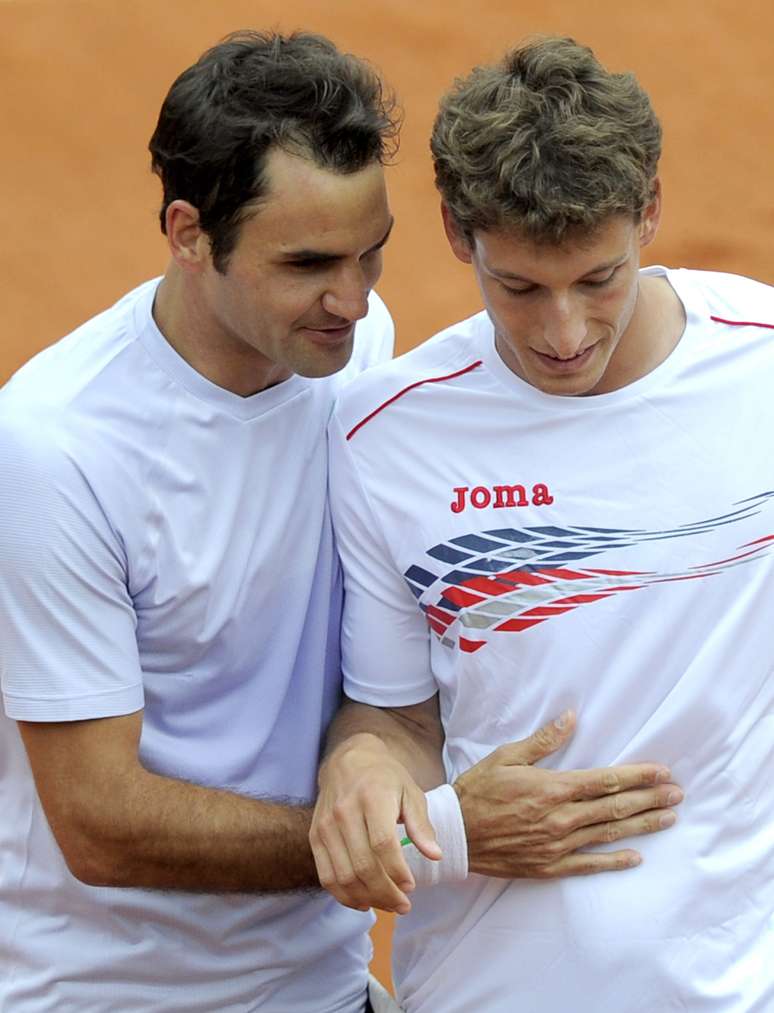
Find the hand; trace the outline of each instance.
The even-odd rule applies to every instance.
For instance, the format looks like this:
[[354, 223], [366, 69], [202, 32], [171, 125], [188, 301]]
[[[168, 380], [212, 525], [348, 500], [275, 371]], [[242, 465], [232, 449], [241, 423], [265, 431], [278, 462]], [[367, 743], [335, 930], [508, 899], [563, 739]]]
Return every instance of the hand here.
[[407, 893], [414, 889], [415, 884], [396, 834], [396, 824], [402, 821], [416, 848], [429, 859], [439, 860], [442, 856], [432, 827], [428, 820], [425, 796], [403, 765], [391, 756], [386, 745], [374, 735], [363, 733], [350, 737], [324, 761], [319, 774], [320, 791], [310, 830], [310, 841], [321, 885], [345, 906], [365, 911], [372, 906], [403, 914], [411, 908]]
[[670, 770], [654, 762], [588, 770], [558, 771], [531, 766], [563, 746], [576, 727], [574, 715], [569, 711], [555, 722], [544, 726], [527, 739], [503, 745], [458, 778], [454, 784], [462, 809], [468, 842], [470, 871], [492, 877], [544, 879], [626, 869], [641, 863], [640, 854], [630, 849], [596, 853], [578, 850], [628, 837], [656, 832], [674, 824], [676, 817], [669, 807], [682, 801], [682, 791], [671, 782]]

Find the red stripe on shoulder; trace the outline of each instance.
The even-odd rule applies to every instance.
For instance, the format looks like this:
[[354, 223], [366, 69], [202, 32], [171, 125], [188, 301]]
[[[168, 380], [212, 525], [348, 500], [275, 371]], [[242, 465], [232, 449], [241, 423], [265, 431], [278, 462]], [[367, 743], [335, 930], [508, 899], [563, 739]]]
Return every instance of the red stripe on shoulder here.
[[367, 423], [381, 412], [413, 389], [428, 383], [439, 383], [453, 379], [473, 370], [482, 364], [482, 360], [478, 360], [453, 373], [442, 376], [429, 378], [417, 381], [409, 385], [391, 397], [367, 415], [350, 430], [346, 437], [348, 441]]
[[770, 329], [774, 329], [774, 323], [768, 323], [753, 321], [729, 320], [712, 315], [711, 318], [714, 322], [735, 326], [752, 326]]

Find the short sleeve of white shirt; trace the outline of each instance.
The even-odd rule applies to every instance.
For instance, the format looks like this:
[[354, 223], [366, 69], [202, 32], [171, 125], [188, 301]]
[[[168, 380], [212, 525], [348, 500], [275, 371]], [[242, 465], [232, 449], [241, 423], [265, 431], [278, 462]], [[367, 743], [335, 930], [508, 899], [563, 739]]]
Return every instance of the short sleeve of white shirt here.
[[83, 472], [56, 433], [43, 435], [26, 417], [20, 424], [0, 417], [0, 626], [3, 631], [2, 688], [6, 714], [14, 719], [35, 721], [74, 720], [130, 713], [143, 707], [143, 689], [135, 635], [135, 616], [126, 584], [126, 569], [121, 546]]
[[345, 693], [352, 699], [376, 706], [408, 706], [430, 698], [438, 690], [430, 666], [430, 645], [425, 618], [391, 557], [368, 497], [359, 476], [340, 416], [335, 413], [329, 428], [330, 468], [330, 498], [335, 534], [344, 569], [345, 595], [342, 629], [342, 663]]
[[[72, 336], [49, 351], [59, 359], [55, 366], [44, 356], [31, 366], [37, 379], [30, 380], [25, 368], [21, 384], [12, 381], [0, 405], [0, 627], [3, 631], [0, 673], [5, 711], [12, 719], [42, 721], [93, 719], [142, 710], [147, 692], [138, 640], [139, 604], [134, 597], [146, 581], [142, 575], [154, 553], [153, 518], [160, 513], [175, 527], [168, 500], [164, 509], [148, 504], [157, 487], [142, 477], [157, 466], [165, 470], [156, 480], [178, 481], [180, 463], [193, 474], [207, 466], [184, 445], [186, 430], [174, 412], [183, 410], [197, 450], [192, 414], [197, 416], [204, 399], [187, 401], [189, 383], [195, 395], [210, 396], [229, 426], [229, 397], [193, 372], [168, 348], [152, 323], [149, 312], [155, 283], [148, 284], [81, 328], [82, 337]], [[376, 293], [370, 293], [368, 318], [356, 330], [352, 359], [341, 373], [307, 383], [318, 395], [315, 408], [307, 407], [307, 427], [324, 426], [337, 389], [364, 369], [390, 357], [395, 333], [390, 314]], [[136, 407], [123, 418], [120, 393], [111, 385], [144, 380], [145, 422], [139, 423]], [[146, 454], [142, 445], [175, 424], [178, 437], [172, 464], [160, 446], [158, 455]], [[218, 438], [233, 442], [251, 423], [235, 424], [222, 436], [210, 417], [207, 430], [214, 446]], [[190, 479], [190, 509], [194, 514], [197, 482]], [[304, 385], [295, 378], [288, 386], [299, 393]], [[268, 395], [278, 400], [283, 394], [279, 387]], [[143, 347], [136, 334], [151, 342]], [[249, 411], [249, 400], [237, 406]], [[59, 384], [51, 379], [58, 369]]]

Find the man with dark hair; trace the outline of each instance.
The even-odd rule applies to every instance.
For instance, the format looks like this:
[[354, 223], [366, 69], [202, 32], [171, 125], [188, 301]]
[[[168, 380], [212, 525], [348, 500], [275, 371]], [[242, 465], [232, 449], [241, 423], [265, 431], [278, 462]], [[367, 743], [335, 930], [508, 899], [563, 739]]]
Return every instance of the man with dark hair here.
[[[345, 571], [343, 666], [348, 703], [332, 729], [311, 836], [321, 880], [343, 903], [388, 892], [426, 883], [397, 929], [394, 965], [399, 997], [409, 1013], [616, 1011], [758, 1013], [774, 1009], [774, 920], [773, 663], [768, 601], [774, 594], [774, 494], [771, 490], [774, 290], [751, 280], [723, 274], [640, 266], [640, 250], [655, 237], [662, 208], [657, 168], [662, 133], [648, 99], [633, 76], [605, 71], [587, 47], [552, 37], [515, 48], [498, 66], [478, 68], [443, 97], [431, 144], [446, 232], [454, 254], [474, 269], [486, 310], [449, 328], [405, 356], [355, 381], [342, 396], [330, 427], [332, 513]], [[672, 832], [643, 839], [642, 864], [620, 875], [556, 879], [557, 865], [595, 857], [572, 849], [617, 840], [621, 824], [578, 829], [556, 783], [541, 797], [549, 772], [515, 763], [509, 742], [563, 707], [580, 717], [560, 761], [576, 767], [659, 757], [687, 791], [686, 809]], [[427, 774], [424, 742], [443, 739], [447, 790], [433, 817], [444, 858], [429, 875], [425, 841], [394, 834]], [[513, 790], [500, 777], [486, 800], [480, 766], [511, 766]], [[501, 827], [499, 844], [481, 849], [481, 826]], [[450, 840], [456, 854], [467, 845], [469, 868], [449, 860]]]
[[319, 36], [240, 33], [209, 51], [172, 85], [150, 146], [164, 189], [162, 220], [172, 258], [164, 277], [141, 286], [23, 367], [0, 395], [0, 649], [5, 716], [0, 719], [0, 1006], [16, 1013], [106, 1011], [347, 1011], [361, 1013], [365, 1003], [369, 917], [344, 908], [320, 891], [307, 839], [321, 733], [338, 703], [340, 580], [327, 509], [325, 427], [336, 392], [346, 378], [391, 353], [393, 324], [373, 292], [391, 223], [382, 169], [397, 132], [391, 104], [372, 70]]

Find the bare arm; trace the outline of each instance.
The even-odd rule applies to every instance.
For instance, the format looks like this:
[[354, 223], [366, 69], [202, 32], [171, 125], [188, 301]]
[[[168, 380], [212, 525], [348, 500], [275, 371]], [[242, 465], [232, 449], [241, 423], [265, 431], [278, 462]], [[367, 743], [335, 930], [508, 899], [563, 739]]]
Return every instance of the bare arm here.
[[91, 885], [217, 892], [256, 892], [289, 890], [319, 885], [308, 840], [312, 809], [266, 802], [157, 775], [143, 768], [138, 757], [142, 711], [127, 716], [66, 723], [19, 723], [42, 805], [55, 837], [73, 876]]
[[[639, 863], [639, 854], [630, 849], [594, 853], [580, 849], [665, 829], [675, 821], [670, 807], [682, 800], [682, 793], [670, 780], [670, 771], [656, 762], [577, 771], [559, 771], [533, 766], [561, 748], [574, 732], [575, 716], [567, 714], [521, 741], [505, 744], [460, 776], [453, 785], [459, 799], [468, 841], [470, 871], [500, 878], [553, 878], [627, 869]], [[395, 823], [402, 819], [414, 843], [427, 858], [441, 857], [429, 846], [435, 841], [413, 773], [420, 768], [412, 762], [411, 723], [403, 719], [401, 741], [396, 743], [395, 732], [384, 733], [380, 718], [373, 718], [370, 735], [362, 730], [375, 707], [359, 712], [354, 735], [340, 742], [345, 726], [337, 728], [338, 741], [320, 770], [320, 794], [312, 825], [311, 840], [321, 883], [342, 903], [359, 908], [370, 904], [403, 913], [411, 909], [407, 895], [415, 886], [395, 835]], [[390, 747], [399, 750], [391, 759]]]
[[426, 857], [436, 859], [442, 856], [428, 819], [424, 792], [446, 781], [441, 756], [443, 733], [436, 695], [422, 703], [408, 707], [381, 709], [347, 700], [329, 729], [326, 754], [319, 773], [320, 792], [310, 836], [320, 882], [346, 905], [364, 909], [374, 905], [390, 910], [407, 911], [410, 907], [404, 892], [415, 885], [395, 833], [395, 824], [402, 821], [415, 844]]
[[325, 754], [326, 758], [335, 752], [343, 756], [359, 743], [367, 744], [369, 738], [377, 741], [372, 743], [388, 751], [392, 759], [402, 764], [422, 790], [430, 790], [446, 780], [441, 755], [444, 737], [439, 713], [438, 696], [434, 695], [428, 700], [416, 705], [398, 708], [378, 708], [345, 699], [327, 734]]

